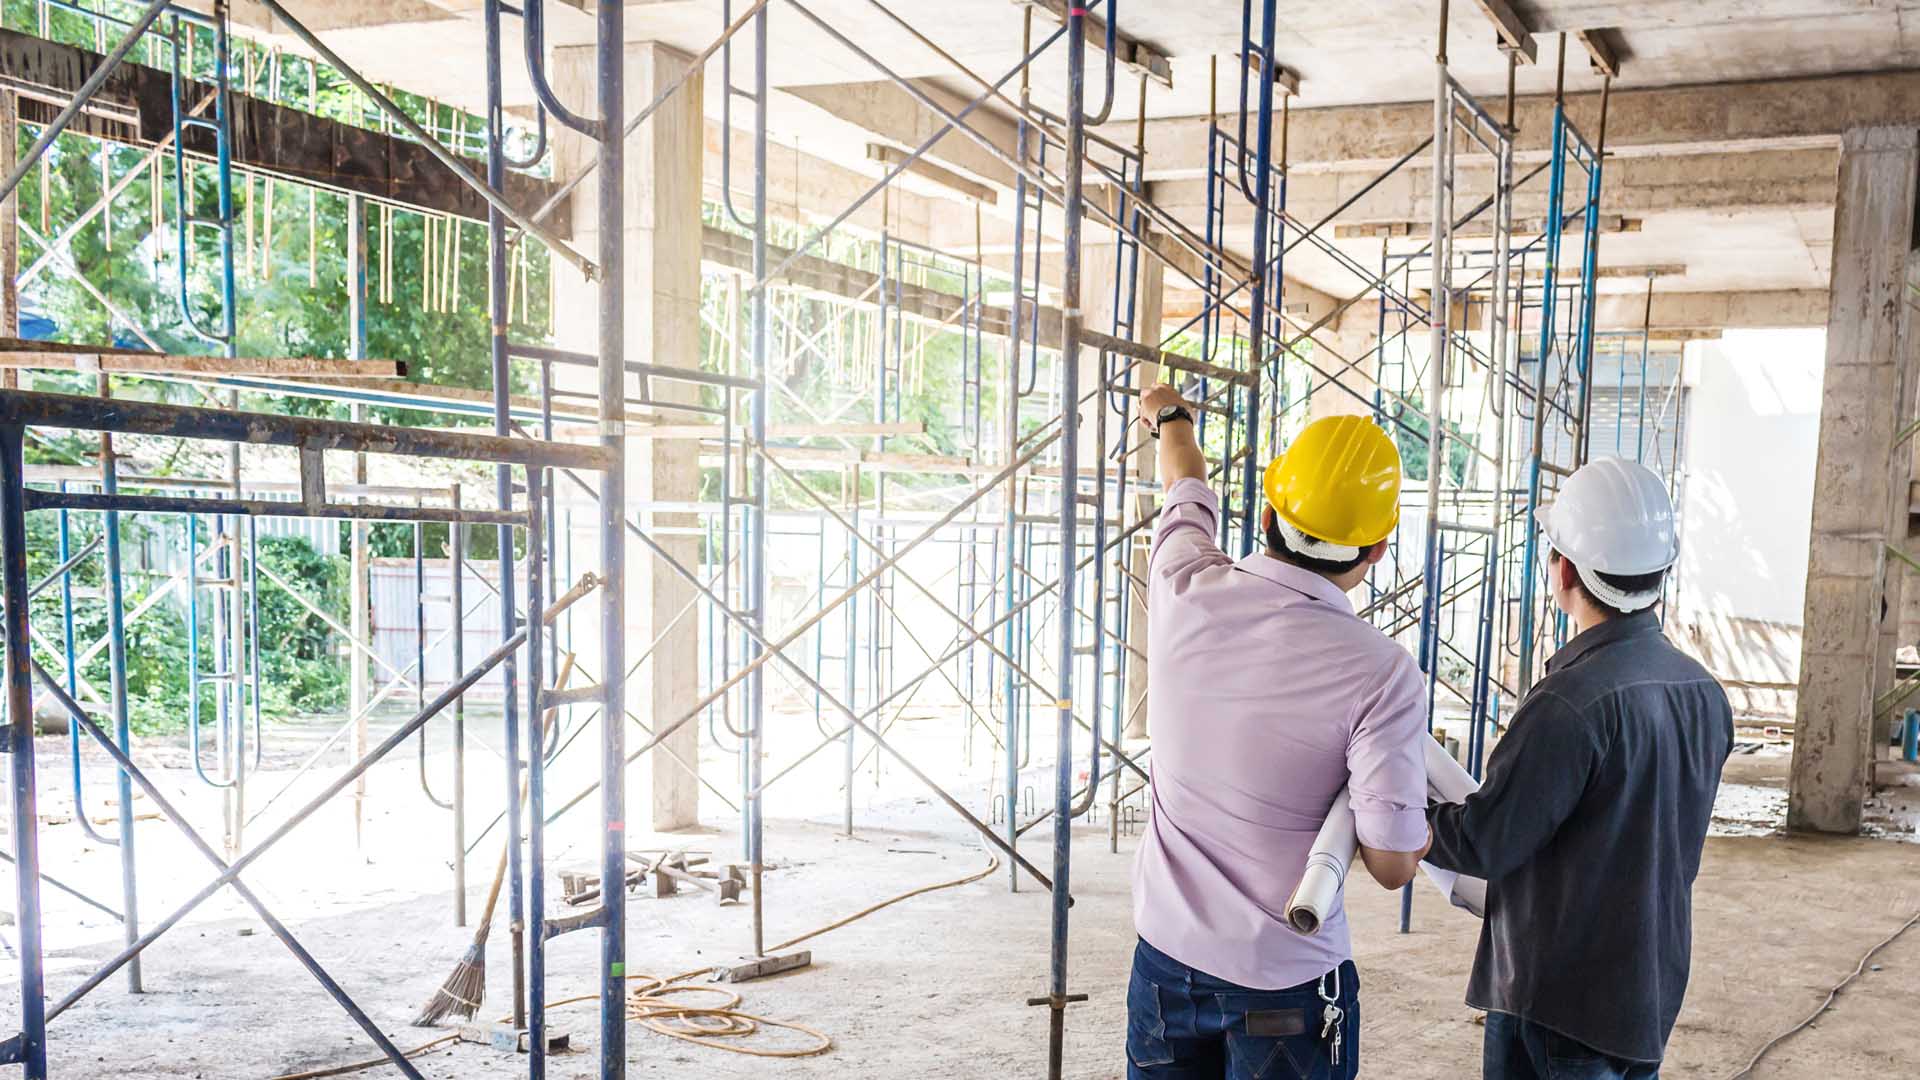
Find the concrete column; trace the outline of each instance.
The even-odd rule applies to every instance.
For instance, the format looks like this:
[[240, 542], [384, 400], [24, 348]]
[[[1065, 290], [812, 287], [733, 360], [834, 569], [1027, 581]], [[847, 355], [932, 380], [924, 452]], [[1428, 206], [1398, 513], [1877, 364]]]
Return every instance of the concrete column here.
[[[700, 361], [701, 223], [703, 146], [702, 77], [697, 74], [626, 141], [625, 280], [612, 285], [624, 291], [628, 360], [695, 369]], [[626, 545], [628, 663], [653, 650], [629, 680], [628, 709], [649, 727], [675, 722], [698, 701], [699, 614], [687, 608], [697, 594], [677, 573], [636, 542]], [[684, 566], [699, 573], [699, 539], [665, 532], [699, 524], [693, 515], [655, 513], [645, 507], [659, 501], [691, 502], [700, 494], [696, 441], [635, 438], [647, 410], [629, 409], [627, 463], [629, 514]], [[698, 723], [689, 723], [647, 756], [649, 782], [631, 805], [650, 805], [651, 825], [656, 830], [690, 827], [698, 822]], [[691, 58], [659, 43], [633, 43], [624, 49], [628, 112], [636, 113], [687, 71]], [[595, 352], [596, 287], [562, 266], [557, 269], [556, 334], [560, 347]], [[581, 109], [593, 99], [596, 73], [592, 46], [555, 48], [551, 67], [557, 95]], [[597, 187], [589, 182], [574, 193], [572, 242], [579, 251], [593, 251], [598, 241]], [[595, 156], [592, 143], [569, 132], [556, 142], [556, 175], [573, 175]], [[655, 400], [699, 400], [694, 387], [655, 378], [650, 393]], [[589, 633], [571, 641], [583, 667], [599, 680], [598, 642]], [[573, 513], [576, 551], [593, 551], [591, 514], [578, 502]], [[593, 388], [590, 368], [563, 373], [573, 387]], [[661, 419], [676, 423], [699, 422], [699, 415], [662, 410]], [[557, 490], [562, 498], [577, 498], [578, 489], [562, 479]], [[629, 375], [629, 396], [641, 393], [640, 379]]]
[[1907, 288], [1913, 279], [1916, 178], [1920, 173], [1920, 133], [1912, 128], [1865, 128], [1849, 131], [1843, 139], [1836, 212], [1825, 374], [1813, 505], [1802, 658], [1788, 820], [1791, 828], [1850, 833], [1859, 830], [1875, 754], [1874, 697], [1892, 681], [1892, 638], [1901, 604], [1899, 571], [1890, 573], [1885, 544], [1906, 539], [1912, 455], [1894, 450], [1894, 434], [1913, 415], [1916, 380]]

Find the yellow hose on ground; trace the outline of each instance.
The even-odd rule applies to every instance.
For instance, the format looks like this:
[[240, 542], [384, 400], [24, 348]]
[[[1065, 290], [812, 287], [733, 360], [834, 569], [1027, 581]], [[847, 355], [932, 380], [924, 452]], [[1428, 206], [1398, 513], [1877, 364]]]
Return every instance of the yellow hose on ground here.
[[[790, 1058], [818, 1055], [832, 1048], [831, 1037], [799, 1023], [776, 1020], [740, 1011], [744, 998], [735, 991], [714, 986], [688, 985], [687, 981], [714, 971], [710, 966], [665, 978], [639, 973], [627, 975], [625, 980], [642, 984], [629, 990], [627, 1017], [656, 1033], [694, 1044], [757, 1057]], [[991, 876], [1001, 866], [997, 856], [990, 855], [986, 866], [975, 874], [910, 890], [872, 905], [853, 914], [770, 947], [769, 951], [779, 951], [812, 939], [917, 896], [970, 884]], [[392, 1063], [385, 1057], [275, 1077], [270, 1080], [314, 1080], [368, 1070]], [[810, 1044], [788, 1048], [765, 1048], [737, 1042], [769, 1028], [782, 1029], [810, 1037]], [[458, 1040], [458, 1035], [447, 1034], [405, 1052], [404, 1056], [411, 1059]], [[687, 1004], [672, 998], [688, 994], [717, 995], [722, 1003], [702, 1006]], [[549, 1003], [548, 1010], [599, 999], [596, 993]]]

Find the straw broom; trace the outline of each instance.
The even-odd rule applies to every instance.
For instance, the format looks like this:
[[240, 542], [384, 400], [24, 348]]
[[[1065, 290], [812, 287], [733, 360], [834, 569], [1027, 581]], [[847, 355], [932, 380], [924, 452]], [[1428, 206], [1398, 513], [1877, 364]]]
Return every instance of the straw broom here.
[[[504, 844], [473, 940], [451, 973], [412, 1022], [415, 1027], [433, 1027], [450, 1015], [470, 1021], [476, 1014], [485, 996], [485, 955], [491, 924], [508, 866], [509, 848]], [[563, 689], [569, 681], [575, 659], [574, 653], [567, 653], [555, 684]], [[542, 725], [543, 740], [554, 722], [558, 710], [548, 710]], [[531, 747], [533, 753], [543, 753], [544, 746]], [[523, 778], [521, 795], [525, 797], [527, 784]]]
[[508, 852], [504, 847], [472, 942], [449, 976], [413, 1021], [415, 1027], [432, 1027], [449, 1016], [456, 1015], [463, 1020], [471, 1020], [476, 1014], [485, 995], [486, 946], [495, 909], [503, 884], [508, 862]]

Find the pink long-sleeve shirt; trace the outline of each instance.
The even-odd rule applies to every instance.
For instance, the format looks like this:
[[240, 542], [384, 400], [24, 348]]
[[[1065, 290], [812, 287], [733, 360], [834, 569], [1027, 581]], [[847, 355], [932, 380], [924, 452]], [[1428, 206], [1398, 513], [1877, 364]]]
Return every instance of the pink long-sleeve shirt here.
[[1426, 731], [1423, 678], [1409, 653], [1356, 615], [1348, 597], [1324, 577], [1258, 552], [1235, 562], [1215, 544], [1218, 497], [1200, 480], [1184, 479], [1169, 487], [1153, 543], [1149, 577], [1149, 724], [1153, 743], [1150, 815], [1132, 875], [1136, 931], [1154, 947], [1191, 967], [1253, 989], [1282, 989], [1316, 978], [1351, 957], [1350, 935], [1342, 905], [1312, 937], [1290, 929], [1284, 910], [1331, 804], [1343, 786], [1349, 789], [1360, 843], [1380, 850], [1417, 851], [1426, 840], [1426, 782], [1421, 743]]

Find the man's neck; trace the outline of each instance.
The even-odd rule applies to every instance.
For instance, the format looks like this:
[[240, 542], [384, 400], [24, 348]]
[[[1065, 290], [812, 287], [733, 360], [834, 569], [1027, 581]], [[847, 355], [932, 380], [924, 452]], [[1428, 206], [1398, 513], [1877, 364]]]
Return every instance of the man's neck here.
[[1617, 613], [1602, 609], [1592, 604], [1582, 604], [1573, 619], [1577, 633], [1582, 633], [1622, 616]]
[[1368, 567], [1363, 566], [1342, 574], [1334, 574], [1303, 566], [1277, 552], [1270, 546], [1263, 551], [1267, 557], [1287, 565], [1321, 577], [1343, 593], [1351, 593], [1365, 578]]

